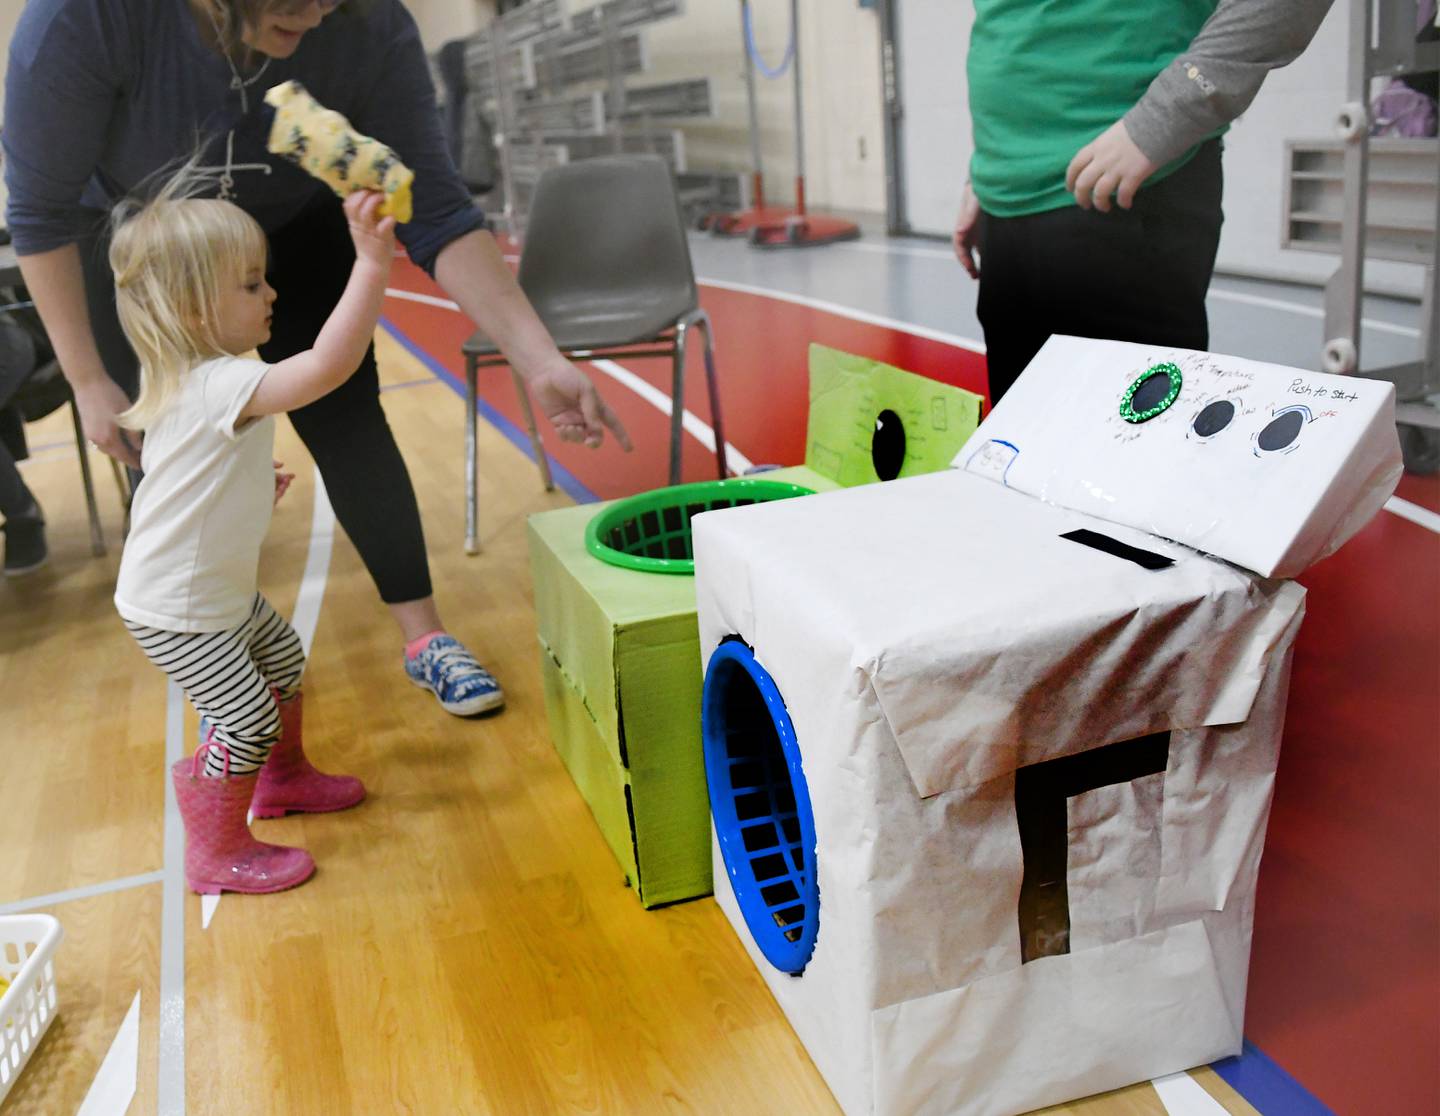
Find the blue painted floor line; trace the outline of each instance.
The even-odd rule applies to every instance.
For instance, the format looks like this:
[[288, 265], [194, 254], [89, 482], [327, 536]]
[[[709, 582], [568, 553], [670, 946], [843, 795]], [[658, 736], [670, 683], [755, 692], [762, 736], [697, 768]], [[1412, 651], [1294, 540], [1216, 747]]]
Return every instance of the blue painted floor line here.
[[1245, 1040], [1240, 1055], [1214, 1063], [1212, 1069], [1264, 1116], [1334, 1116], [1331, 1110], [1316, 1098], [1300, 1083], [1249, 1040]]

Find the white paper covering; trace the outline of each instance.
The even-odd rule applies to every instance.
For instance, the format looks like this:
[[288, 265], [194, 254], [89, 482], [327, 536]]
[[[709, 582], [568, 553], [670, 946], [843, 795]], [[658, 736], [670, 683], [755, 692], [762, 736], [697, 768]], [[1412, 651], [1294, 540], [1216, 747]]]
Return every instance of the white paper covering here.
[[[1393, 384], [1359, 377], [1338, 377], [1233, 357], [1166, 347], [1053, 336], [952, 462], [1044, 501], [1180, 542], [1268, 576], [1292, 577], [1334, 551], [1363, 526], [1392, 493], [1403, 468], [1395, 429]], [[1167, 360], [1179, 366], [1184, 380], [1179, 398], [1167, 411], [1141, 424], [1126, 423], [1118, 410], [1127, 387], [1149, 368]], [[1288, 412], [1298, 415], [1299, 435], [1279, 448], [1266, 449], [1259, 436], [1269, 423]], [[1198, 434], [1194, 422], [1209, 403], [1233, 402], [1233, 418], [1217, 433]]]
[[[748, 642], [785, 697], [799, 739], [815, 817], [821, 914], [815, 954], [800, 978], [775, 972], [753, 946], [717, 854], [716, 896], [846, 1113], [959, 1113], [1002, 1116], [1189, 1067], [1239, 1050], [1255, 882], [1281, 730], [1291, 644], [1302, 614], [1303, 589], [1260, 578], [1141, 533], [1039, 502], [970, 474], [954, 472], [696, 517], [694, 530], [702, 656], [732, 633]], [[1167, 772], [1069, 800], [1071, 953], [1021, 964], [1017, 906], [1023, 868], [1014, 797], [1015, 768], [1161, 730], [1172, 730]], [[1171, 568], [1154, 572], [1058, 537], [1081, 526], [1175, 558]]]

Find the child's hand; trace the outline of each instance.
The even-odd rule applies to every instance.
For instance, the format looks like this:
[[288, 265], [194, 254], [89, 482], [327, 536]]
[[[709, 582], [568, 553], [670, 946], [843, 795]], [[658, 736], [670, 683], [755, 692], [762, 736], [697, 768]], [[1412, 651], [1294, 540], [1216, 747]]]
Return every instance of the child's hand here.
[[388, 270], [394, 254], [394, 231], [396, 223], [393, 217], [379, 217], [378, 210], [385, 200], [383, 194], [370, 190], [358, 190], [345, 199], [344, 208], [358, 259], [368, 260]]
[[272, 463], [275, 470], [275, 486], [274, 505], [278, 503], [288, 489], [296, 474], [283, 472], [283, 463], [275, 459]]

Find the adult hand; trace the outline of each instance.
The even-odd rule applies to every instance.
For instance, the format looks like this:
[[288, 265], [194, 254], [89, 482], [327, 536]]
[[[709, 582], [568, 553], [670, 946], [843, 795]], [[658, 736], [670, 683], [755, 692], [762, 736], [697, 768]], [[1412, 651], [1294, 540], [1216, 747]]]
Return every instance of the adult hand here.
[[112, 381], [102, 375], [83, 386], [72, 389], [86, 437], [98, 450], [138, 470], [141, 465], [140, 446], [144, 436], [139, 432], [125, 430], [116, 424], [116, 415], [129, 408], [130, 401], [123, 391]]
[[1092, 206], [1103, 212], [1110, 211], [1112, 195], [1121, 208], [1129, 209], [1140, 187], [1158, 168], [1134, 143], [1121, 121], [1117, 121], [1095, 140], [1080, 149], [1067, 167], [1066, 188], [1074, 194], [1078, 205], [1086, 210]]
[[555, 427], [563, 441], [581, 442], [594, 449], [602, 444], [607, 426], [624, 451], [631, 451], [632, 443], [621, 422], [599, 394], [591, 380], [564, 358], [559, 358], [530, 380], [528, 386], [539, 406]]
[[979, 263], [976, 252], [980, 213], [980, 205], [968, 180], [964, 187], [953, 236], [954, 249], [959, 262], [972, 279], [978, 280], [980, 276]]

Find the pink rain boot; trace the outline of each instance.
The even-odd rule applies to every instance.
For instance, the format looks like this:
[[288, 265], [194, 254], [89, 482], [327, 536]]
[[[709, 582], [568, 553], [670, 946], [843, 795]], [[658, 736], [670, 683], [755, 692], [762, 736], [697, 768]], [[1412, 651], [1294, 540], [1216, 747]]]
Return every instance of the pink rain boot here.
[[366, 797], [366, 790], [360, 779], [350, 776], [324, 774], [313, 767], [304, 754], [302, 742], [302, 694], [298, 692], [289, 699], [279, 702], [281, 735], [261, 770], [251, 808], [255, 818], [279, 817], [289, 812], [314, 813], [336, 811], [356, 805]]
[[226, 891], [260, 894], [284, 890], [306, 881], [315, 871], [314, 860], [306, 850], [258, 842], [249, 831], [246, 818], [258, 775], [229, 775], [229, 753], [219, 745], [206, 746], [220, 748], [224, 757], [226, 774], [219, 778], [203, 776], [201, 769], [206, 748], [199, 749], [193, 758], [181, 760], [172, 766], [172, 778], [186, 833], [185, 873], [188, 887], [199, 894], [216, 894]]

